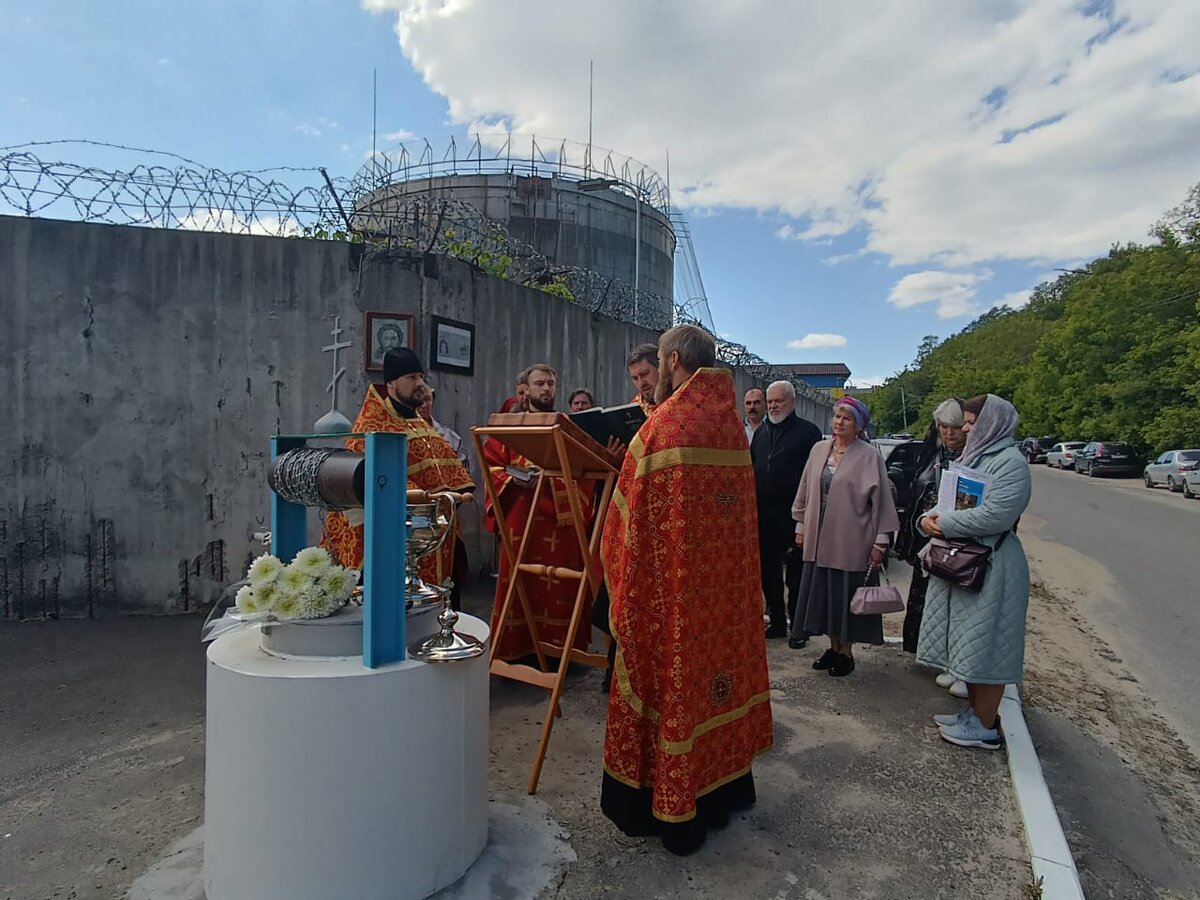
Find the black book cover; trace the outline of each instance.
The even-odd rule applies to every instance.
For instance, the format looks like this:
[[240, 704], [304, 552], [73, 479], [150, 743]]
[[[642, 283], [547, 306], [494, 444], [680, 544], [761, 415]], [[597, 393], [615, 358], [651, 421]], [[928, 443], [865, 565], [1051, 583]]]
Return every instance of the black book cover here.
[[569, 415], [570, 420], [602, 446], [606, 446], [610, 438], [614, 436], [627, 445], [631, 442], [641, 425], [646, 419], [646, 415], [637, 402], [616, 407], [604, 408], [596, 407]]

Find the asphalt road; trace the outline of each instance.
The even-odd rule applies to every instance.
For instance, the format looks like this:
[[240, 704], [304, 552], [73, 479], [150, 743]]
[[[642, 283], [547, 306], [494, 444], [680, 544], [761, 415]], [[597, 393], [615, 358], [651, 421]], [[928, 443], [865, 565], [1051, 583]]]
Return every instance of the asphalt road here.
[[1122, 657], [1127, 667], [1179, 728], [1182, 737], [1200, 754], [1200, 665], [1196, 648], [1200, 635], [1200, 500], [1188, 500], [1163, 488], [1147, 489], [1139, 480], [1123, 478], [1090, 478], [1067, 471], [1053, 471], [1039, 465], [1033, 469], [1033, 496], [1027, 511], [1038, 537], [1067, 546], [1090, 559], [1099, 570], [1106, 570], [1107, 590], [1090, 597], [1085, 611], [1099, 634]]

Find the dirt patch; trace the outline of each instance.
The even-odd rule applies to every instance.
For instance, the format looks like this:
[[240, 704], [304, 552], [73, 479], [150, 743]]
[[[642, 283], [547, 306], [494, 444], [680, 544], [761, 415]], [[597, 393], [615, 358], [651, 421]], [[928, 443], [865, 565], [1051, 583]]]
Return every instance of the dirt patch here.
[[1200, 861], [1200, 762], [1119, 657], [1090, 624], [1086, 607], [1113, 593], [1112, 576], [1094, 561], [1070, 549], [1025, 532], [1021, 535], [1030, 559], [1033, 583], [1027, 627], [1025, 679], [1022, 690], [1025, 703], [1030, 707], [1062, 715], [1097, 742], [1111, 749], [1148, 788], [1165, 835], [1193, 864]]

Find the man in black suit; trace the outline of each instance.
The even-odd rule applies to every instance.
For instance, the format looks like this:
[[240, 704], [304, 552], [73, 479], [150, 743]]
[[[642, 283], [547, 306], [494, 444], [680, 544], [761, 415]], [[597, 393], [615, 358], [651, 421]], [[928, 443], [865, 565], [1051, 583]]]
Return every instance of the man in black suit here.
[[[795, 415], [796, 394], [794, 385], [787, 381], [775, 381], [766, 390], [767, 418], [755, 432], [751, 444], [751, 453], [755, 475], [760, 549], [762, 588], [770, 621], [766, 631], [768, 638], [784, 637], [789, 635], [788, 619], [795, 617], [802, 565], [801, 555], [795, 551], [795, 529], [791, 509], [805, 465], [812, 449], [823, 437], [818, 426]], [[788, 600], [786, 614], [783, 601], [785, 562]], [[796, 649], [804, 646], [804, 639], [789, 639], [789, 645]]]

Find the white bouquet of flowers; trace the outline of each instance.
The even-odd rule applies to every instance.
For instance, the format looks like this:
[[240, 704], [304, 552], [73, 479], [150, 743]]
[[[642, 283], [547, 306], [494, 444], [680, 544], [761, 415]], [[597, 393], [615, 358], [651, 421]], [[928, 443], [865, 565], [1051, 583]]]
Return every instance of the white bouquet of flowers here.
[[236, 596], [236, 608], [245, 615], [269, 613], [279, 621], [322, 618], [331, 615], [348, 601], [356, 585], [356, 572], [335, 564], [326, 550], [320, 547], [309, 547], [300, 551], [292, 562], [286, 566], [273, 555], [264, 555], [254, 559], [247, 572], [248, 583], [239, 590]]
[[300, 551], [292, 562], [286, 565], [274, 555], [260, 555], [248, 567], [245, 584], [236, 592], [235, 609], [230, 610], [220, 619], [207, 621], [202, 631], [202, 640], [211, 640], [230, 630], [253, 625], [301, 619], [315, 619], [330, 616], [349, 600], [357, 584], [358, 572], [334, 563], [325, 548], [309, 547]]

